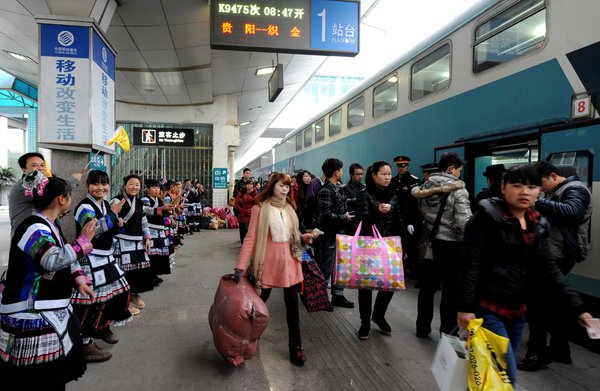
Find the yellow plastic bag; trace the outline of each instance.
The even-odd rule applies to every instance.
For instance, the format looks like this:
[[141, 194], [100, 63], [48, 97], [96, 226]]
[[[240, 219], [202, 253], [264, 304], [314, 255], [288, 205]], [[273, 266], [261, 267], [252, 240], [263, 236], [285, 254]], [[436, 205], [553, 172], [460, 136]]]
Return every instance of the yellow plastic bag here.
[[468, 356], [467, 373], [468, 371], [468, 385], [470, 391], [481, 390], [508, 391], [513, 389], [511, 382], [507, 374], [506, 353], [508, 349], [509, 339], [498, 335], [485, 328], [481, 327], [484, 320], [480, 318], [471, 320], [468, 327], [469, 335], [467, 342]]

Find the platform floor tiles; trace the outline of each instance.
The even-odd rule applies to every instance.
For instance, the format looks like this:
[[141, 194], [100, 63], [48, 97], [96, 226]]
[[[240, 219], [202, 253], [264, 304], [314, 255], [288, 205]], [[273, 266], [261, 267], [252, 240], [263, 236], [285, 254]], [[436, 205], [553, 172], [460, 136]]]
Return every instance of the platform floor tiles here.
[[[307, 360], [305, 367], [297, 368], [289, 362], [282, 290], [275, 288], [268, 303], [271, 315], [270, 324], [261, 338], [258, 354], [239, 368], [226, 363], [215, 349], [207, 317], [220, 276], [231, 272], [240, 250], [238, 230], [204, 231], [185, 238], [184, 245], [177, 252], [171, 275], [163, 276], [165, 282], [155, 290], [142, 295], [147, 306], [130, 324], [113, 330], [121, 338], [117, 345], [97, 344], [113, 353], [112, 359], [103, 363], [89, 364], [83, 379], [67, 384], [67, 390], [103, 391], [206, 390], [263, 390], [276, 391], [299, 390], [437, 390], [430, 368], [438, 340], [434, 332], [429, 339], [417, 339], [414, 334], [417, 292], [413, 281], [409, 281], [407, 290], [395, 293], [386, 317], [393, 330], [391, 337], [381, 334], [373, 323], [370, 340], [358, 341], [357, 334], [360, 323], [357, 305], [353, 310], [336, 307], [334, 312], [309, 314], [301, 307], [301, 332]], [[600, 382], [600, 356], [572, 343], [573, 365], [552, 364], [546, 369], [532, 373], [519, 372], [521, 390], [598, 390]], [[357, 291], [347, 290], [346, 296], [357, 303]], [[432, 328], [440, 327], [437, 315]]]

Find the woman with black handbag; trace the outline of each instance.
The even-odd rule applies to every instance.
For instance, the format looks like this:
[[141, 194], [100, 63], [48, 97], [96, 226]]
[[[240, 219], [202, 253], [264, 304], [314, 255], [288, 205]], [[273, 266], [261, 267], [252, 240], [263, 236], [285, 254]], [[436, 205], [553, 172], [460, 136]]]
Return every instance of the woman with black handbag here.
[[266, 302], [270, 295], [272, 288], [283, 288], [286, 307], [286, 317], [289, 334], [289, 344], [290, 360], [294, 365], [303, 366], [306, 359], [301, 342], [299, 322], [298, 292], [303, 280], [301, 263], [302, 253], [302, 241], [309, 243], [318, 236], [317, 232], [300, 234], [298, 219], [294, 209], [295, 204], [290, 195], [291, 180], [288, 174], [282, 173], [274, 173], [264, 191], [256, 197], [256, 204], [252, 208], [248, 232], [243, 243], [238, 262], [235, 268], [235, 277], [238, 282], [247, 269], [249, 277], [255, 279], [255, 286], [260, 297]]

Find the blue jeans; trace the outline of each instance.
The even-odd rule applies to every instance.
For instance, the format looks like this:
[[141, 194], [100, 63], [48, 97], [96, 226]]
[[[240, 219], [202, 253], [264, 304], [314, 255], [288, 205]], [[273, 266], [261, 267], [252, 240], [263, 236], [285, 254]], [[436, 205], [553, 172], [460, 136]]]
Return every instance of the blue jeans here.
[[482, 309], [480, 314], [483, 319], [483, 323], [482, 326], [499, 335], [509, 339], [508, 349], [506, 354], [507, 370], [507, 374], [513, 385], [517, 383], [517, 377], [516, 356], [523, 332], [524, 324], [524, 317], [522, 316], [515, 318], [505, 318], [484, 309]]

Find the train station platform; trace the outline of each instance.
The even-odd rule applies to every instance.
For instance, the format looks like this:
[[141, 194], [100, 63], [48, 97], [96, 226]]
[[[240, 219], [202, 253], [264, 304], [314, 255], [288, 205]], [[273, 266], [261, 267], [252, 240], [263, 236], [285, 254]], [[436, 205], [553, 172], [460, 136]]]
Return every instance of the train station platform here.
[[[358, 308], [348, 309], [336, 307], [334, 312], [307, 313], [301, 306], [301, 332], [307, 360], [304, 367], [299, 368], [289, 362], [285, 316], [282, 290], [275, 288], [268, 303], [271, 315], [270, 324], [260, 340], [257, 355], [238, 368], [226, 363], [214, 347], [208, 321], [208, 314], [220, 276], [232, 271], [240, 248], [238, 230], [204, 231], [185, 238], [184, 245], [177, 252], [172, 274], [164, 276], [164, 282], [156, 289], [143, 295], [147, 307], [128, 325], [113, 330], [121, 339], [115, 346], [96, 341], [101, 347], [114, 353], [112, 359], [106, 362], [89, 364], [83, 379], [67, 384], [67, 391], [125, 390], [129, 391], [186, 390], [437, 390], [430, 368], [438, 340], [436, 333], [425, 339], [415, 338], [415, 327], [417, 291], [411, 281], [406, 291], [395, 293], [386, 317], [393, 330], [391, 336], [382, 335], [373, 324], [370, 340], [362, 341], [356, 337], [360, 323]], [[573, 365], [553, 363], [546, 369], [531, 373], [519, 372], [520, 390], [567, 390], [572, 391], [597, 389], [600, 379], [600, 356], [572, 343]], [[357, 292], [348, 289], [345, 296], [357, 303]], [[437, 315], [432, 328], [440, 327]], [[523, 345], [519, 357], [526, 351]]]

